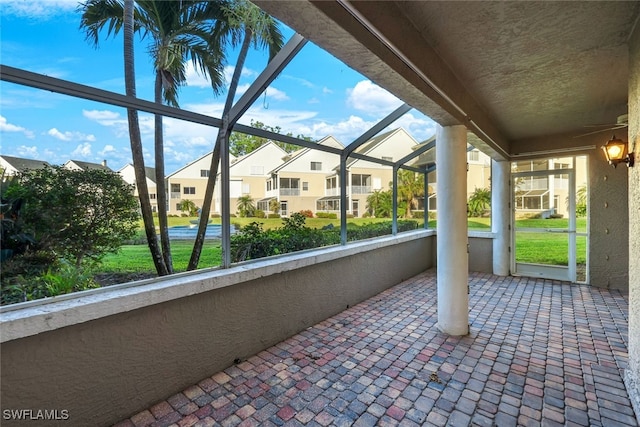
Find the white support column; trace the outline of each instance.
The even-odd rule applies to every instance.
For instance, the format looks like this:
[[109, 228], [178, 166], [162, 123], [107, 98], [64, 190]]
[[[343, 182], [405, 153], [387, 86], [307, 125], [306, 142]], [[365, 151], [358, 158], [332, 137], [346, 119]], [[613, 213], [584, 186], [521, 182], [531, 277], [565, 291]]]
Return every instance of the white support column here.
[[492, 160], [491, 181], [491, 215], [492, 233], [494, 233], [493, 246], [493, 274], [501, 276], [508, 276], [510, 273], [510, 255], [509, 248], [511, 240], [509, 225], [511, 218], [510, 202], [512, 203], [511, 199], [510, 184], [510, 163], [507, 161], [500, 161]]
[[465, 126], [457, 125], [456, 126], [438, 127], [436, 149], [438, 197], [437, 208], [437, 288], [438, 310], [438, 327], [442, 332], [452, 335], [465, 335], [469, 333], [468, 265], [468, 254], [467, 197], [466, 185], [467, 179], [467, 130]]

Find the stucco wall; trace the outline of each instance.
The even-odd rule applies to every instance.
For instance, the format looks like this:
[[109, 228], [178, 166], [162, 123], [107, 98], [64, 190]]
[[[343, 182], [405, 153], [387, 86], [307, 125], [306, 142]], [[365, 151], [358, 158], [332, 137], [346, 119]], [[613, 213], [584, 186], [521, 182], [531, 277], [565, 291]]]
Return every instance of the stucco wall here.
[[[589, 173], [589, 216], [590, 238], [589, 250], [590, 282], [592, 286], [616, 289], [627, 290], [629, 281], [628, 264], [629, 260], [628, 213], [627, 183], [628, 169], [624, 165], [614, 168], [605, 161], [603, 151], [599, 147], [589, 155], [588, 167]], [[600, 145], [604, 144], [610, 135], [605, 134]]]
[[640, 158], [640, 26], [636, 25], [635, 31], [630, 40], [630, 74], [628, 103], [629, 111], [629, 123], [628, 134], [631, 147], [635, 147], [636, 166], [629, 169], [629, 224], [628, 228], [629, 236], [629, 326], [628, 334], [629, 338], [629, 363], [625, 373], [625, 381], [639, 424], [640, 422], [640, 166], [639, 162]]
[[[72, 423], [62, 421], [61, 425], [104, 425], [115, 422], [157, 402], [214, 373], [231, 365], [235, 359], [244, 359], [312, 325], [431, 267], [433, 239], [428, 233], [416, 232], [417, 237], [391, 237], [370, 243], [361, 243], [364, 249], [329, 249], [337, 252], [344, 250], [348, 254], [326, 261], [320, 250], [265, 263], [248, 264], [217, 272], [184, 276], [184, 282], [138, 296], [145, 305], [132, 309], [123, 306], [115, 314], [75, 323], [14, 339], [16, 328], [3, 322], [4, 341], [0, 347], [2, 380], [1, 385], [2, 409], [67, 409]], [[41, 318], [44, 323], [68, 322], [73, 310]], [[187, 286], [191, 295], [159, 301], [155, 294], [172, 295]], [[253, 280], [221, 286], [214, 281], [228, 282], [233, 276], [246, 277], [250, 273]], [[102, 293], [101, 307], [113, 310], [117, 300], [105, 301], [107, 293]], [[34, 327], [47, 329], [43, 324], [26, 327], [34, 322], [31, 316], [18, 331]], [[20, 315], [14, 311], [2, 321]]]
[[482, 237], [475, 235], [470, 235], [469, 240], [469, 259], [468, 264], [470, 272], [479, 272], [493, 274], [493, 238], [489, 237]]

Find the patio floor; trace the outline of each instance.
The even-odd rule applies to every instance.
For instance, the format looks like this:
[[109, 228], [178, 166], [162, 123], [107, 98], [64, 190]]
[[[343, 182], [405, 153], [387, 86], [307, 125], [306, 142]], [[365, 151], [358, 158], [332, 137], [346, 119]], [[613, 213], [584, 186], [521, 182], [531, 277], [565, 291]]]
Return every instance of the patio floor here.
[[471, 335], [464, 337], [448, 337], [437, 330], [436, 271], [429, 270], [310, 328], [159, 403], [116, 425], [120, 427], [149, 425], [208, 426], [353, 426], [485, 425], [510, 426], [521, 425], [638, 426], [621, 376], [627, 362], [628, 296], [620, 292], [541, 279], [496, 276], [477, 273], [469, 275]]

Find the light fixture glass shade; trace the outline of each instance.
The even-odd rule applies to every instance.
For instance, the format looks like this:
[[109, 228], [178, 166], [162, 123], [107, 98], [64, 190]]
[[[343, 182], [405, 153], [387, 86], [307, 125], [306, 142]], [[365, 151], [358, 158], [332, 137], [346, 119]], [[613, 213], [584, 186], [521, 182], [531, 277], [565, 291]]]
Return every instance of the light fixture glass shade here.
[[602, 146], [604, 152], [608, 162], [615, 167], [618, 163], [625, 162], [627, 155], [627, 143], [614, 136], [606, 144]]

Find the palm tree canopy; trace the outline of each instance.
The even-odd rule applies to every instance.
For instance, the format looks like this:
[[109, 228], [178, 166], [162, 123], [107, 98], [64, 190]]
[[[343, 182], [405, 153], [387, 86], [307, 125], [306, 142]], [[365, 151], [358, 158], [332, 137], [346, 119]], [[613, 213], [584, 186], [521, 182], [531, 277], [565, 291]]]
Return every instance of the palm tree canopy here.
[[283, 45], [284, 41], [279, 25], [275, 19], [247, 0], [238, 0], [224, 4], [222, 8], [227, 20], [219, 20], [217, 30], [222, 36], [226, 37], [233, 47], [242, 43], [247, 32], [251, 35], [251, 46], [255, 49], [268, 49], [269, 53], [269, 60], [273, 59]]
[[[165, 1], [137, 0], [134, 15], [134, 30], [140, 34], [143, 39], [150, 37], [149, 51], [154, 61], [154, 69], [162, 77], [163, 97], [167, 105], [178, 106], [178, 88], [186, 83], [186, 61], [191, 60], [196, 70], [210, 78], [212, 88], [216, 94], [220, 92], [224, 85], [223, 73], [225, 60], [225, 53], [222, 44], [221, 33], [217, 30], [223, 21], [227, 19], [224, 11], [229, 9], [225, 0], [210, 1], [198, 0]], [[87, 0], [78, 7], [82, 14], [80, 28], [84, 30], [87, 40], [97, 47], [100, 33], [106, 29], [107, 37], [116, 36], [122, 28], [123, 0]]]

